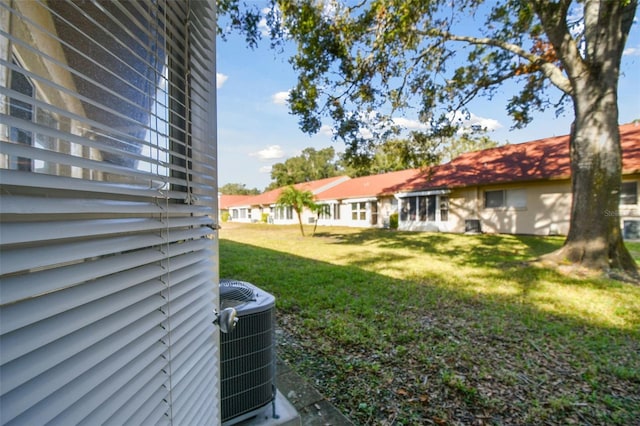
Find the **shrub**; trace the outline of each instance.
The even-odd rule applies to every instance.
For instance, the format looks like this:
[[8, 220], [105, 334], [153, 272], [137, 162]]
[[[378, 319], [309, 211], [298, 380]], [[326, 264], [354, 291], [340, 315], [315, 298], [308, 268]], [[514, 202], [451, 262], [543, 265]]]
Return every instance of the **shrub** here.
[[396, 212], [397, 213], [392, 213], [390, 216], [390, 228], [393, 229], [397, 229], [398, 227], [398, 213]]

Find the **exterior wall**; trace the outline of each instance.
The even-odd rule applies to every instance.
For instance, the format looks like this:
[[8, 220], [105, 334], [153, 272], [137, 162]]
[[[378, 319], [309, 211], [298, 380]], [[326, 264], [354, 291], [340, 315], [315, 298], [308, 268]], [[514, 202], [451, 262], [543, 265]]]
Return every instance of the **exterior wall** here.
[[[466, 220], [480, 220], [481, 232], [492, 233], [526, 234], [539, 235], [566, 235], [569, 229], [569, 219], [571, 203], [571, 189], [568, 181], [528, 184], [516, 184], [468, 188], [454, 191], [450, 194], [450, 215], [449, 228], [451, 232], [462, 233], [466, 231]], [[485, 207], [485, 192], [506, 190], [524, 191], [526, 205], [517, 207]]]
[[[571, 187], [568, 181], [558, 182], [542, 183], [523, 185], [509, 185], [497, 187], [484, 187], [478, 194], [479, 215], [483, 232], [492, 233], [526, 234], [539, 235], [567, 235], [569, 228], [571, 201]], [[489, 208], [484, 206], [484, 198], [486, 191], [499, 190], [524, 190], [526, 197], [526, 206], [520, 207], [503, 207]]]
[[465, 220], [479, 220], [479, 210], [481, 206], [478, 203], [478, 188], [473, 187], [469, 188], [454, 190], [449, 194], [449, 210], [448, 231], [456, 233], [465, 233]]
[[251, 219], [253, 216], [253, 208], [250, 206], [237, 206], [229, 208], [229, 220], [234, 222], [245, 223], [251, 223]]
[[[620, 205], [620, 210], [619, 210], [621, 225], [623, 229], [623, 237], [632, 240], [640, 240], [640, 174], [633, 175], [623, 178], [623, 182], [636, 182], [636, 203], [632, 204]], [[603, 214], [607, 214], [606, 210]]]
[[384, 197], [379, 200], [379, 221], [378, 226], [385, 228], [390, 228], [390, 216], [395, 213], [398, 213], [398, 200], [394, 197]]
[[[488, 233], [500, 233], [546, 235], [567, 235], [569, 227], [571, 200], [571, 189], [568, 181], [528, 184], [516, 184], [470, 188], [454, 191], [451, 195], [451, 232], [465, 232], [466, 220], [475, 219], [480, 221], [481, 231]], [[526, 205], [518, 207], [485, 207], [485, 191], [507, 190], [524, 191]]]
[[[571, 202], [572, 198], [570, 181], [559, 181], [501, 185], [467, 188], [455, 190], [450, 194], [450, 210], [448, 228], [450, 232], [461, 233], [465, 232], [465, 221], [472, 219], [480, 220], [481, 232], [540, 235], [566, 235], [569, 230]], [[526, 206], [520, 207], [503, 207], [489, 208], [485, 207], [485, 192], [497, 190], [524, 190], [526, 197]], [[620, 205], [621, 228], [627, 223], [627, 227], [636, 226], [627, 222], [640, 221], [640, 206], [637, 201], [635, 205]], [[635, 182], [640, 186], [640, 176], [634, 175], [623, 178], [624, 182]], [[603, 216], [608, 213], [603, 210]], [[640, 192], [639, 187], [636, 193]]]

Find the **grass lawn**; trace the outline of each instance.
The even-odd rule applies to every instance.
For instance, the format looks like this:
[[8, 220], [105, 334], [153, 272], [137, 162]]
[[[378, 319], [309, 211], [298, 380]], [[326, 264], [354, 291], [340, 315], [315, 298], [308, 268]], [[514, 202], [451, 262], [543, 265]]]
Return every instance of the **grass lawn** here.
[[[220, 234], [220, 277], [249, 281], [277, 296], [278, 354], [355, 422], [362, 425], [487, 424], [603, 424], [640, 425], [640, 286], [608, 280], [578, 280], [524, 263], [561, 245], [563, 239], [500, 235], [463, 235], [320, 227], [314, 237], [301, 237], [297, 226], [223, 224]], [[628, 245], [636, 259], [640, 259], [640, 243]]]

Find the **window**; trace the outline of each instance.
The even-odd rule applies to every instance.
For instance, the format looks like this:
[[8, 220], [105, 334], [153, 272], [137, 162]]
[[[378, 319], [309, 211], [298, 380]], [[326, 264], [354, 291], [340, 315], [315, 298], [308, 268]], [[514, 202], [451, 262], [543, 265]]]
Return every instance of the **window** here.
[[328, 204], [322, 204], [319, 206], [318, 217], [320, 219], [329, 219], [331, 216], [331, 206]]
[[333, 216], [334, 220], [340, 220], [340, 204], [335, 203], [337, 204], [333, 204]]
[[440, 199], [440, 219], [443, 223], [444, 222], [448, 221], [449, 205], [449, 198], [446, 196], [441, 196]]
[[13, 231], [2, 234], [0, 266], [2, 325], [0, 419], [1, 424], [157, 424], [217, 424], [220, 418], [219, 331], [213, 324], [218, 303], [217, 242], [215, 238], [217, 197], [215, 103], [215, 49], [215, 3], [200, 1], [146, 1], [128, 2], [96, 1], [0, 1], [0, 76], [2, 91], [0, 102], [0, 179], [3, 189], [0, 211], [4, 226]]
[[275, 219], [278, 220], [285, 220], [285, 219], [289, 220], [293, 219], [293, 208], [290, 206], [278, 206], [275, 210]]
[[417, 197], [418, 211], [418, 220], [423, 222], [427, 220], [427, 201], [428, 201], [426, 197]]
[[373, 225], [377, 225], [378, 221], [378, 206], [377, 201], [371, 201], [370, 205], [371, 207], [371, 217], [370, 224]]
[[427, 202], [427, 220], [432, 222], [436, 220], [436, 197], [435, 195], [432, 195], [425, 197]]
[[358, 202], [354, 203], [351, 203], [352, 209], [352, 220], [355, 221], [365, 221], [366, 219], [366, 202]]
[[484, 192], [484, 202], [485, 208], [526, 208], [526, 191], [522, 189], [517, 189], [515, 190], [493, 190]]
[[620, 205], [635, 205], [638, 203], [638, 199], [637, 182], [623, 182], [621, 186]]
[[[16, 93], [31, 98], [34, 96], [34, 87], [30, 80], [21, 72], [16, 69], [12, 69], [10, 75], [10, 89]], [[16, 118], [30, 122], [33, 120], [33, 104], [17, 98], [17, 96], [9, 98], [9, 115]], [[33, 143], [33, 137], [32, 132], [23, 128], [16, 126], [11, 126], [10, 131], [10, 140], [14, 143], [31, 146]], [[32, 159], [20, 156], [11, 156], [9, 160], [11, 169], [23, 171], [32, 171]], [[15, 60], [13, 62], [14, 67], [19, 68]]]
[[251, 218], [251, 211], [250, 209], [242, 208], [234, 208], [236, 209], [231, 209], [231, 215], [233, 219], [242, 219]]
[[484, 196], [485, 194], [485, 208], [496, 208], [505, 206], [505, 191], [501, 190], [497, 191], [485, 191]]
[[424, 195], [422, 196], [407, 197], [403, 199], [400, 214], [400, 221], [407, 221], [432, 222], [437, 220], [436, 216], [437, 208], [437, 203], [438, 195]]

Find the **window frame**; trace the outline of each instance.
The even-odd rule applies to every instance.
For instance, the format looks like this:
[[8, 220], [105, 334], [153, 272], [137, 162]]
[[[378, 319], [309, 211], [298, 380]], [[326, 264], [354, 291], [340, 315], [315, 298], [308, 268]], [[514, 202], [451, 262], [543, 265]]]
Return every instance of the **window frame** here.
[[[483, 203], [484, 209], [507, 210], [507, 209], [522, 210], [526, 210], [527, 206], [527, 192], [525, 188], [515, 188], [513, 189], [508, 189], [486, 190], [483, 191]], [[492, 198], [496, 194], [500, 194], [499, 204], [496, 205], [497, 199], [489, 200], [490, 194]]]
[[356, 202], [351, 202], [351, 220], [355, 222], [362, 222], [367, 220], [367, 201], [358, 201]]

